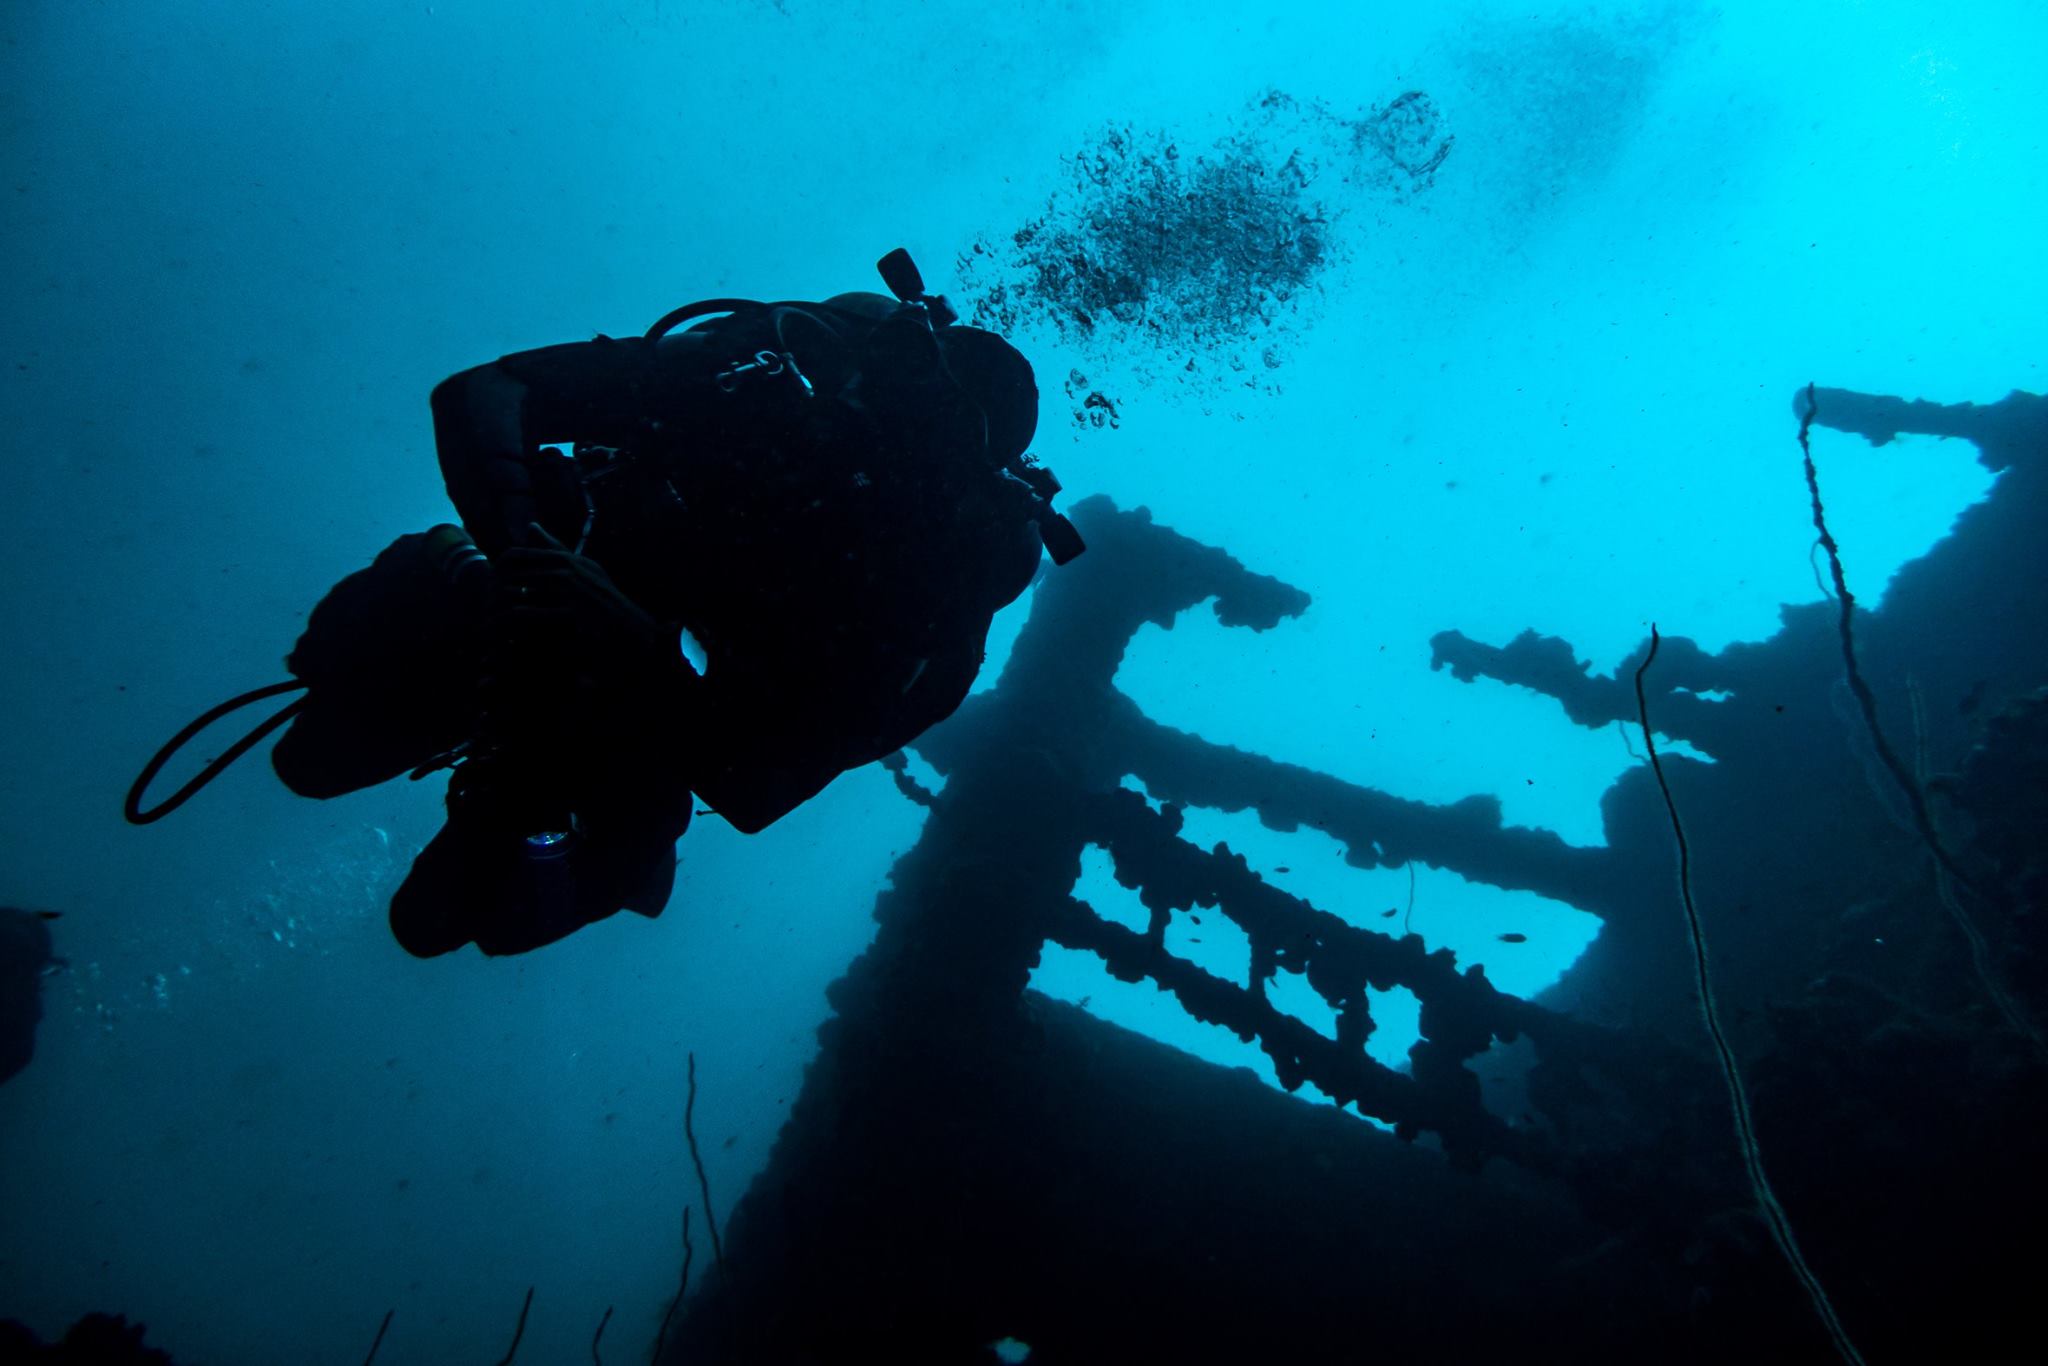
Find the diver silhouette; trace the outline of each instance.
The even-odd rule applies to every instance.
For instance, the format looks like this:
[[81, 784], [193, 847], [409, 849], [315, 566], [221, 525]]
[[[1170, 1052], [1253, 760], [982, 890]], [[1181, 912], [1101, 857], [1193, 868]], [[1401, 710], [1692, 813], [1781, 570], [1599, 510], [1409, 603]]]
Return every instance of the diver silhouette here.
[[286, 662], [307, 693], [153, 812], [140, 810], [140, 793], [172, 750], [231, 703], [194, 722], [145, 770], [128, 799], [133, 822], [162, 816], [268, 729], [289, 720], [272, 763], [294, 793], [324, 799], [393, 778], [451, 769], [447, 820], [391, 900], [391, 929], [408, 952], [431, 957], [473, 942], [486, 954], [524, 953], [624, 909], [657, 916], [672, 891], [676, 846], [697, 801], [752, 834], [815, 795], [840, 773], [891, 754], [960, 705], [979, 670], [991, 618], [1032, 583], [1043, 550], [1064, 564], [1084, 547], [1050, 502], [1060, 485], [1026, 453], [1037, 423], [1037, 390], [1030, 363], [1001, 337], [963, 324], [899, 249], [879, 263], [894, 296], [849, 292], [818, 303], [711, 299], [672, 311], [641, 337], [566, 344], [515, 354], [446, 379], [431, 396], [437, 454], [461, 523], [403, 536], [323, 598]]

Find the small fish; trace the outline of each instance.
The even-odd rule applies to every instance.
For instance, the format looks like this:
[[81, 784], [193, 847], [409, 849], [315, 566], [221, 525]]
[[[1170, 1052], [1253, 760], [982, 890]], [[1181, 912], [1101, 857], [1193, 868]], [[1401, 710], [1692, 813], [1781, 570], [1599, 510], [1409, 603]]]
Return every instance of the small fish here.
[[1085, 995], [1075, 1003], [1080, 1008], [1086, 1008], [1090, 1003], [1092, 999], [1092, 995]]
[[1274, 872], [1284, 874], [1291, 872], [1291, 867], [1283, 865], [1275, 867]]
[[1510, 932], [1501, 934], [1497, 937], [1502, 943], [1519, 944], [1527, 942], [1527, 935], [1520, 933]]
[[738, 1135], [728, 1136], [722, 1145], [724, 1149], [729, 1150], [733, 1148], [738, 1142]]
[[62, 912], [45, 910], [41, 910], [36, 912], [37, 917], [46, 921], [53, 921], [61, 918]]
[[1395, 907], [1390, 907], [1381, 913], [1382, 918], [1391, 918], [1399, 913], [1399, 908]]

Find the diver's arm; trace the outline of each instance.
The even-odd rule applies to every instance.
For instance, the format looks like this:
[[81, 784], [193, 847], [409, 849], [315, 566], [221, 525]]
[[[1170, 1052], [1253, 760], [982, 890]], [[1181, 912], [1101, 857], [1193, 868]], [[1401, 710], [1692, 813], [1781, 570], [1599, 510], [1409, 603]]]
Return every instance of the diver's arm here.
[[540, 444], [554, 442], [628, 443], [647, 419], [649, 394], [655, 389], [655, 347], [644, 339], [594, 340], [513, 354], [448, 378], [434, 389], [432, 399], [436, 444], [446, 486], [467, 530], [489, 556], [524, 542], [525, 528], [541, 517], [530, 462]]

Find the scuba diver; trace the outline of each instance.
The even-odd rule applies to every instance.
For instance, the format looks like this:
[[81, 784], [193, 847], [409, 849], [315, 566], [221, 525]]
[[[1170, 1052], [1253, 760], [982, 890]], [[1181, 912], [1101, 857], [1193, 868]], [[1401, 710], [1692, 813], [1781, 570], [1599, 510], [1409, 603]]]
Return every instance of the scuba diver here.
[[[432, 393], [435, 439], [447, 490], [462, 523], [404, 536], [325, 596], [286, 662], [298, 681], [256, 690], [199, 718], [157, 756], [130, 791], [127, 815], [139, 823], [163, 816], [276, 725], [290, 721], [272, 763], [291, 791], [320, 799], [449, 768], [448, 817], [391, 900], [391, 928], [402, 947], [425, 958], [474, 942], [486, 955], [524, 953], [624, 909], [657, 916], [672, 891], [676, 846], [698, 801], [745, 833], [756, 833], [822, 790], [838, 774], [893, 753], [957, 708], [977, 676], [991, 619], [1034, 581], [1042, 551], [1064, 565], [1085, 547], [1051, 502], [1059, 483], [1027, 454], [1038, 416], [1031, 364], [998, 335], [961, 324], [900, 248], [879, 263], [894, 297], [855, 292], [812, 303], [711, 299], [669, 312], [642, 337], [566, 344], [510, 355], [446, 379]], [[180, 743], [235, 705], [303, 685], [307, 691], [153, 811], [141, 810], [141, 792]]]

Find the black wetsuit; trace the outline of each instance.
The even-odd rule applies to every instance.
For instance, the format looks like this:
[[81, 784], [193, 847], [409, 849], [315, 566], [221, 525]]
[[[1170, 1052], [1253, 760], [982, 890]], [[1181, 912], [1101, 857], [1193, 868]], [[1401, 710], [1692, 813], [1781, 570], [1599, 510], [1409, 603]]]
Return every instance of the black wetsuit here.
[[[558, 693], [574, 737], [554, 747], [585, 767], [576, 777], [615, 839], [608, 860], [628, 869], [581, 912], [585, 920], [628, 906], [653, 915], [666, 898], [673, 842], [689, 819], [691, 791], [741, 831], [756, 832], [817, 793], [838, 774], [893, 752], [960, 705], [976, 676], [993, 614], [1028, 586], [1042, 551], [1028, 489], [992, 475], [978, 409], [891, 391], [887, 376], [830, 370], [848, 348], [827, 337], [789, 339], [793, 353], [820, 358], [805, 377], [816, 397], [792, 398], [793, 376], [743, 373], [726, 388], [710, 378], [745, 361], [715, 329], [648, 339], [597, 340], [516, 354], [445, 380], [432, 396], [437, 445], [450, 495], [480, 549], [500, 562], [539, 525], [598, 565], [646, 621], [646, 640], [594, 651], [600, 676]], [[313, 684], [306, 709], [278, 749], [277, 767], [294, 789], [324, 795], [401, 771], [473, 730], [480, 612], [437, 591], [401, 601], [366, 584], [350, 609], [345, 581], [315, 615], [292, 666]], [[474, 938], [490, 952], [513, 952], [560, 935], [551, 929], [510, 927], [497, 939], [473, 907], [408, 935], [399, 904], [442, 906], [481, 854], [430, 849], [417, 866], [446, 863], [432, 892], [400, 892], [393, 925], [414, 952], [437, 952]], [[411, 623], [370, 638], [370, 657], [396, 639], [411, 657], [370, 667], [330, 643], [345, 633], [357, 644], [395, 604]], [[872, 320], [853, 310], [815, 306], [786, 327], [857, 330]], [[578, 651], [573, 628], [561, 648], [524, 646], [537, 679]], [[384, 578], [421, 578], [426, 551], [402, 541]], [[405, 734], [407, 753], [365, 757], [364, 727]], [[701, 675], [684, 661], [677, 640], [687, 630], [709, 658]], [[616, 460], [539, 451], [554, 443], [622, 451]], [[321, 661], [357, 680], [322, 694]], [[551, 721], [520, 723], [543, 750]], [[425, 700], [393, 678], [430, 679]]]
[[[775, 433], [753, 429], [757, 407], [703, 401], [703, 334], [688, 331], [656, 342], [602, 339], [512, 355], [447, 381], [435, 391], [436, 436], [448, 489], [469, 531], [488, 555], [508, 546], [534, 520], [573, 545], [586, 509], [532, 478], [537, 464], [523, 453], [543, 442], [619, 447], [638, 457], [594, 483], [587, 554], [605, 568], [622, 592], [670, 631], [689, 630], [710, 661], [688, 704], [698, 715], [692, 783], [711, 806], [742, 831], [757, 831], [821, 790], [837, 774], [889, 754], [958, 707], [977, 675], [992, 616], [1027, 587], [1042, 552], [1025, 497], [971, 464], [978, 455], [934, 439], [944, 433], [895, 429], [819, 397], [815, 420]], [[523, 416], [516, 432], [501, 416], [514, 403]], [[838, 377], [810, 376], [822, 394]], [[560, 456], [538, 466], [567, 470]]]

